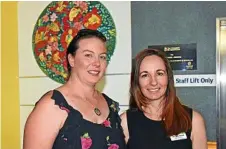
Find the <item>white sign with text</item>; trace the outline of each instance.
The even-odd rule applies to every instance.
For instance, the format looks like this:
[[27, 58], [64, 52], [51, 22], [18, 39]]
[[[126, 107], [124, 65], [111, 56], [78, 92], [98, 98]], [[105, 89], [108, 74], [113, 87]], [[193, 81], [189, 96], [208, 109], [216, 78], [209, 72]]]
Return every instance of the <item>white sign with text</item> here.
[[202, 74], [200, 75], [174, 75], [174, 82], [176, 87], [191, 87], [195, 86], [199, 87], [208, 86], [216, 86], [216, 75], [214, 74]]

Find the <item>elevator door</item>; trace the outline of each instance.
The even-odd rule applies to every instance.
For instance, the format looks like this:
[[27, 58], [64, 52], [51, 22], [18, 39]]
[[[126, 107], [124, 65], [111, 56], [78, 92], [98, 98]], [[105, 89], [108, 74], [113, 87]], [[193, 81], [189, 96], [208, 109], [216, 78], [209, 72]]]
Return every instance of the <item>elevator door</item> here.
[[217, 37], [216, 64], [216, 74], [217, 80], [216, 89], [217, 101], [216, 105], [217, 109], [217, 117], [218, 121], [217, 126], [217, 144], [218, 149], [226, 149], [226, 18], [217, 18], [217, 23], [216, 21], [217, 27]]

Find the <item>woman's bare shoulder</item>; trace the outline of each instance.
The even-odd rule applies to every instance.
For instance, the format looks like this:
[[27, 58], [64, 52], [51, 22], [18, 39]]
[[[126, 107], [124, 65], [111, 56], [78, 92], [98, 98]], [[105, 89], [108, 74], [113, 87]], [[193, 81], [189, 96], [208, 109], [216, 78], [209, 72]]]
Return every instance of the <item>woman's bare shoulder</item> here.
[[58, 119], [62, 112], [61, 111], [63, 110], [60, 110], [59, 105], [58, 107], [55, 103], [55, 100], [52, 99], [53, 91], [50, 91], [48, 92], [42, 96], [36, 104], [34, 108], [28, 118], [33, 119], [48, 119], [46, 120], [50, 119], [54, 119], [54, 118]]
[[193, 109], [192, 115], [193, 113], [193, 120], [192, 118], [193, 122], [194, 122], [201, 123], [199, 122], [203, 123], [204, 121], [203, 117], [198, 111], [194, 110]]
[[24, 149], [37, 148], [51, 148], [52, 145], [66, 117], [66, 113], [62, 112], [62, 111], [56, 104], [55, 106], [55, 102], [52, 98], [53, 91], [50, 91], [42, 96], [39, 100], [35, 106], [33, 110], [28, 117], [25, 125], [24, 136]]

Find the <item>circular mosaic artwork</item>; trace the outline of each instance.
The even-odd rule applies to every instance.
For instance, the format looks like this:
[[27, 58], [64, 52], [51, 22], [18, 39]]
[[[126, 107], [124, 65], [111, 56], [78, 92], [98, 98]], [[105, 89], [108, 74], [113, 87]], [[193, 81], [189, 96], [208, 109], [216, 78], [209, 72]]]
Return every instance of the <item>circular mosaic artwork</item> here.
[[70, 42], [80, 29], [86, 28], [95, 30], [97, 29], [105, 35], [107, 39], [107, 60], [109, 64], [110, 59], [114, 52], [115, 47], [116, 43], [116, 30], [114, 22], [112, 17], [106, 7], [101, 3], [97, 1], [64, 1], [60, 2], [54, 1], [49, 4], [43, 11], [39, 17], [35, 25], [33, 33], [32, 42], [32, 47], [35, 58], [39, 66], [44, 73], [52, 79], [60, 83], [65, 83], [68, 77], [67, 63], [66, 58], [66, 49]]

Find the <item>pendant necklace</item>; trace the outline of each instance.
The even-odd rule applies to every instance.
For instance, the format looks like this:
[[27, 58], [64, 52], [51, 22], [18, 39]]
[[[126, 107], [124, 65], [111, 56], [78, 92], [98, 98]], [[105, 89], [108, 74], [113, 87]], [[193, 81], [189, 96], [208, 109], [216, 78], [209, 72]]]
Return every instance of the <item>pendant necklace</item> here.
[[98, 116], [102, 115], [101, 114], [101, 112], [99, 108], [93, 105], [90, 101], [85, 98], [85, 101], [89, 103], [91, 106], [92, 104], [92, 106], [94, 109], [94, 113]]
[[94, 110], [95, 114], [99, 116], [101, 115], [101, 112], [99, 108], [95, 107]]

